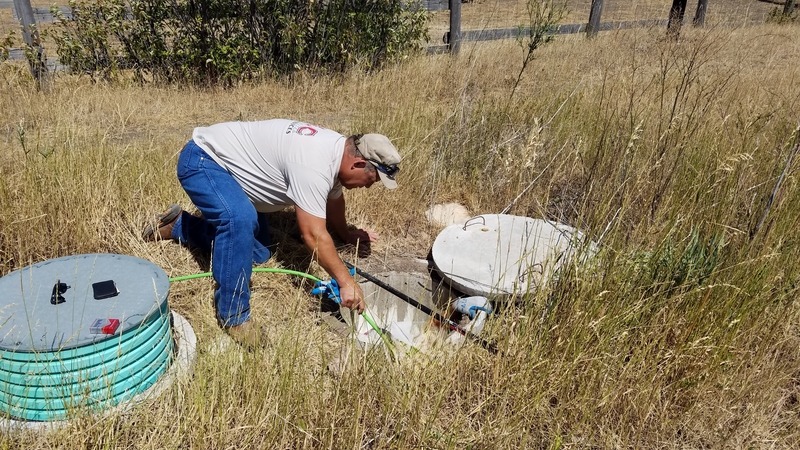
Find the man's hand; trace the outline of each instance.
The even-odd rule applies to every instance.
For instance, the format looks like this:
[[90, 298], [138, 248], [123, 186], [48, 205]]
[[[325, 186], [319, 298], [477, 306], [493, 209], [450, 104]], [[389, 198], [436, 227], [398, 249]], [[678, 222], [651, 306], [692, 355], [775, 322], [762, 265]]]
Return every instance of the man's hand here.
[[370, 243], [375, 242], [379, 239], [378, 233], [368, 229], [358, 229], [354, 230], [349, 230], [347, 237], [347, 243], [354, 246], [362, 245], [366, 245]]
[[364, 295], [362, 289], [358, 284], [353, 282], [345, 286], [340, 285], [340, 289], [341, 305], [355, 311], [360, 314], [364, 311], [365, 307]]
[[378, 240], [378, 234], [371, 230], [367, 229], [351, 229], [348, 225], [345, 216], [345, 203], [344, 196], [332, 199], [329, 199], [327, 203], [327, 224], [334, 232], [337, 237], [348, 245], [357, 246], [363, 248], [369, 248], [369, 244]]

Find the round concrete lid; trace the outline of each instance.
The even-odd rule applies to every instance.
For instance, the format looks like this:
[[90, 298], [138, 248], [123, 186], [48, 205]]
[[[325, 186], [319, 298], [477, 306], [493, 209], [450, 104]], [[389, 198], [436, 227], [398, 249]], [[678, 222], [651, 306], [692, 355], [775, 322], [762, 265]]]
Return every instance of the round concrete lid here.
[[432, 256], [435, 268], [452, 287], [469, 295], [487, 296], [496, 300], [510, 295], [528, 292], [547, 282], [564, 261], [574, 253], [576, 246], [583, 243], [584, 237], [581, 232], [569, 226], [539, 219], [500, 214], [475, 216], [464, 223], [448, 226], [439, 233], [432, 247]]
[[[64, 257], [41, 262], [18, 270], [0, 278], [0, 350], [19, 352], [39, 352], [56, 351], [78, 347], [109, 338], [111, 334], [93, 332], [92, 328], [96, 320], [118, 319], [120, 324], [113, 333], [118, 335], [131, 328], [139, 326], [155, 314], [167, 313], [168, 277], [162, 269], [148, 261], [130, 256], [111, 254], [84, 254]], [[95, 299], [93, 283], [112, 280], [118, 294], [102, 299]], [[63, 300], [53, 296], [54, 287], [58, 282], [68, 286], [60, 295]]]

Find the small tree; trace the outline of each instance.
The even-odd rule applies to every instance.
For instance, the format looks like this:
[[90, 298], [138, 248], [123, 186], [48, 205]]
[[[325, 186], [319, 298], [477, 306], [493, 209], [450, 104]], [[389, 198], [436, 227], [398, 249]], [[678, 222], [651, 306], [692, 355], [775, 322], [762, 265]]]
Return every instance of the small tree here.
[[522, 65], [508, 99], [512, 98], [521, 80], [521, 78], [527, 66], [534, 58], [534, 53], [538, 48], [554, 39], [553, 32], [558, 23], [566, 15], [566, 3], [560, 3], [556, 4], [554, 0], [527, 0], [527, 11], [530, 26], [527, 35], [523, 35], [518, 38], [518, 42], [523, 49], [524, 53]]

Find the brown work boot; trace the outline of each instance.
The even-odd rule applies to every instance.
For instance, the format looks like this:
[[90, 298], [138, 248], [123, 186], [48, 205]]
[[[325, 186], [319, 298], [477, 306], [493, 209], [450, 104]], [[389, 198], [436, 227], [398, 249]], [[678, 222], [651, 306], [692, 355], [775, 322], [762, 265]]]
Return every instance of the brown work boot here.
[[264, 328], [251, 319], [237, 326], [230, 327], [225, 329], [226, 333], [235, 341], [244, 348], [248, 350], [253, 350], [257, 348], [262, 347], [266, 344], [267, 340]]
[[165, 211], [156, 217], [154, 222], [146, 225], [141, 236], [145, 241], [150, 242], [161, 240], [172, 240], [172, 231], [176, 221], [183, 211], [179, 205], [173, 204], [168, 207]]

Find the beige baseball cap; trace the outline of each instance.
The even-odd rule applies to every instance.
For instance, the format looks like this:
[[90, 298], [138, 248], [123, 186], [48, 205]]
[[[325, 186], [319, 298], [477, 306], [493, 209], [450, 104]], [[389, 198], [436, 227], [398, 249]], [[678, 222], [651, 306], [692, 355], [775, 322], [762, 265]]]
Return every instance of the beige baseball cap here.
[[355, 144], [362, 156], [373, 164], [377, 170], [381, 181], [387, 189], [393, 189], [397, 188], [396, 176], [399, 171], [400, 155], [395, 147], [387, 137], [381, 134], [365, 134], [361, 138], [356, 140]]

